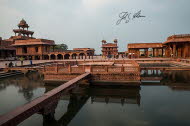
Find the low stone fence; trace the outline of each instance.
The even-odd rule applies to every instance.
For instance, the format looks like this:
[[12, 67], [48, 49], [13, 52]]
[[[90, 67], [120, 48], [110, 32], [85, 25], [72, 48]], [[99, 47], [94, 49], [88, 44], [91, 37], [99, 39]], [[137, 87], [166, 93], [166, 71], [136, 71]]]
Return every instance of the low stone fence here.
[[108, 74], [117, 73], [136, 73], [140, 72], [139, 69], [139, 67], [135, 66], [129, 66], [131, 67], [125, 66], [92, 66], [91, 69], [91, 73], [94, 74], [103, 74], [110, 73]]
[[[91, 73], [91, 77], [90, 80], [95, 81], [107, 81], [128, 82], [132, 82], [136, 81], [140, 82], [140, 69], [139, 64], [132, 60], [108, 60], [110, 61], [104, 60], [106, 61], [100, 60], [102, 61], [92, 61], [94, 62], [90, 61], [76, 61], [58, 62], [49, 66], [45, 66], [44, 69], [44, 79], [47, 80], [53, 80], [57, 81], [61, 80], [63, 81], [67, 81], [74, 78], [79, 75], [84, 73], [87, 72]], [[101, 62], [115, 62], [114, 63], [113, 65], [109, 65], [102, 63], [101, 65]], [[89, 65], [88, 63], [92, 63], [93, 65]], [[95, 62], [97, 62], [97, 66]]]
[[74, 73], [84, 73], [88, 71], [86, 71], [87, 67], [88, 67], [89, 72], [93, 74], [103, 74], [110, 73], [108, 74], [117, 73], [136, 73], [140, 72], [139, 68], [138, 66], [69, 66], [71, 65], [67, 66], [53, 65], [51, 66], [45, 66], [44, 71], [44, 73], [54, 73], [58, 74], [65, 73], [69, 74]]

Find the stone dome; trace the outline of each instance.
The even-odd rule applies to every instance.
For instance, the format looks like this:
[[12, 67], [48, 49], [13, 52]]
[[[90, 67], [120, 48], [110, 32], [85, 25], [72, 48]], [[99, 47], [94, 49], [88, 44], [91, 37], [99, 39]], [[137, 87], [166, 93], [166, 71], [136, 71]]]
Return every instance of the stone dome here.
[[20, 27], [29, 27], [25, 20], [23, 18], [18, 25]]

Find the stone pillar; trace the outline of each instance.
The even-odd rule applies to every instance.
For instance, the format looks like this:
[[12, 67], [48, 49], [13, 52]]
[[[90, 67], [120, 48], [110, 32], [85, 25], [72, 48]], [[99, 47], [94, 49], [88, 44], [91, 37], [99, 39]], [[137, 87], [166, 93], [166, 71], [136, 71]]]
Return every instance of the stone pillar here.
[[51, 55], [49, 54], [48, 53], [49, 59], [50, 60], [51, 59]]
[[55, 56], [55, 60], [59, 59], [58, 58], [56, 53]]
[[65, 54], [63, 52], [62, 56], [63, 54], [63, 61], [65, 58]]
[[145, 57], [148, 57], [148, 49], [145, 49]]
[[181, 57], [181, 47], [177, 49], [177, 57]]
[[155, 57], [155, 49], [153, 48], [152, 56]]
[[140, 55], [140, 52], [138, 48], [137, 52], [137, 56], [139, 59]]
[[188, 49], [187, 52], [187, 57], [190, 57], [190, 44], [188, 42], [187, 45], [186, 45]]
[[173, 44], [173, 56], [175, 59], [176, 55], [176, 44]]
[[43, 60], [43, 55], [41, 55], [40, 58], [40, 60]]
[[158, 54], [159, 52], [157, 48], [155, 50], [155, 57], [158, 57]]
[[167, 57], [171, 57], [172, 51], [170, 46], [168, 45], [165, 49], [165, 56]]
[[156, 51], [156, 57], [158, 57], [159, 52], [157, 48]]
[[188, 55], [187, 56], [188, 52], [188, 45], [186, 44], [185, 43], [184, 48], [183, 58], [186, 58]]

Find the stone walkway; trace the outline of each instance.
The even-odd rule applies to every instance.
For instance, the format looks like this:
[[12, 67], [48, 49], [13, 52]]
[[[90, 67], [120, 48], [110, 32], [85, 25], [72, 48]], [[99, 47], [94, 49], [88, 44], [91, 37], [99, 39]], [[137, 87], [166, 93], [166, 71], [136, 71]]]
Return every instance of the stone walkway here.
[[[53, 61], [51, 60], [33, 60], [33, 62], [32, 60], [33, 64], [43, 63]], [[11, 61], [0, 61], [0, 68], [5, 68], [5, 65], [7, 62], [7, 66]], [[16, 63], [17, 66], [21, 66], [21, 61], [12, 61], [14, 67]], [[25, 60], [24, 62], [23, 60], [23, 65], [29, 65], [30, 63], [30, 61], [29, 60]]]
[[[175, 60], [170, 58], [134, 58], [130, 59], [126, 58], [112, 59], [114, 58], [107, 59], [109, 58], [103, 58], [100, 56], [94, 56], [94, 59], [79, 59], [63, 60], [34, 60], [32, 61], [34, 65], [35, 64], [48, 62], [55, 61], [77, 61], [75, 60], [80, 61], [85, 61], [83, 60], [88, 61], [94, 61], [105, 60], [109, 61], [110, 60], [123, 60], [121, 59], [126, 60], [137, 60], [135, 61], [142, 60], [148, 61], [151, 60], [159, 60], [157, 61], [161, 60], [168, 61], [172, 60], [171, 61], [173, 60], [175, 63]], [[5, 68], [5, 64], [7, 63], [8, 65], [11, 61], [0, 61], [0, 68]], [[15, 63], [18, 67], [19, 66], [21, 65], [21, 61], [12, 61], [14, 65], [15, 67]], [[23, 65], [29, 65], [30, 63], [30, 61], [29, 60], [25, 60], [23, 63]], [[188, 65], [189, 67], [189, 64], [180, 62], [177, 62], [182, 65]], [[184, 59], [186, 60], [190, 60], [190, 59]]]

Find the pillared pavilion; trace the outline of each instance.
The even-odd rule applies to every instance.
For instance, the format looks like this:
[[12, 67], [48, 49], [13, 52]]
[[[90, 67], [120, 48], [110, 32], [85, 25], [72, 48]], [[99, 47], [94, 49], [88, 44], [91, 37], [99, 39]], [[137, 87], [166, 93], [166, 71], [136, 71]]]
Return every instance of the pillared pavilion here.
[[190, 34], [178, 34], [180, 35], [175, 35], [169, 36], [165, 42], [155, 43], [132, 43], [128, 44], [128, 54], [130, 55], [134, 55], [134, 57], [139, 57], [137, 58], [144, 57], [151, 57], [149, 56], [158, 57], [162, 57], [171, 58], [169, 57], [176, 58], [190, 58]]

